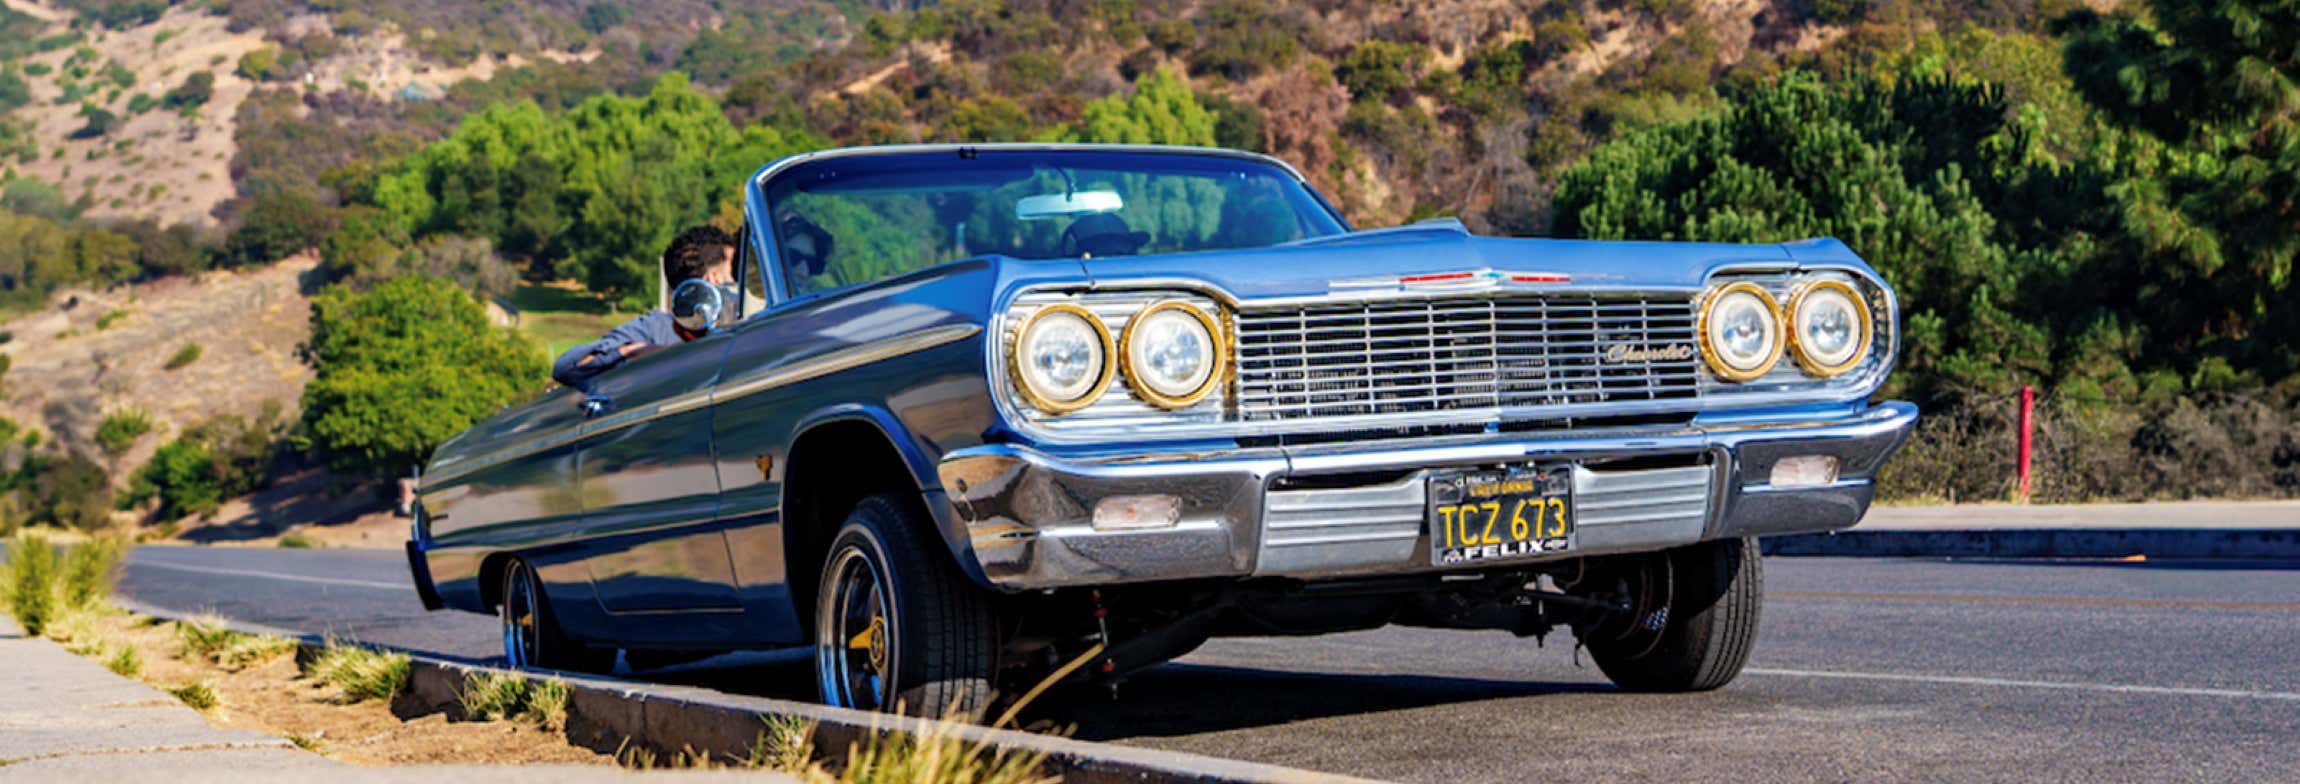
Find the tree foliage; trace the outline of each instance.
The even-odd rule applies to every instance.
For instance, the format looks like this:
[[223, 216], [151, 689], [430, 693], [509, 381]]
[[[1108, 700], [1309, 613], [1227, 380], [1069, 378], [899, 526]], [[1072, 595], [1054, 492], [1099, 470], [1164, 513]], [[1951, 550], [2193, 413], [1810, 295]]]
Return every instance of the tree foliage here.
[[503, 252], [580, 280], [594, 290], [619, 296], [639, 308], [651, 301], [658, 255], [677, 230], [709, 219], [735, 198], [742, 175], [782, 155], [824, 146], [815, 136], [756, 125], [737, 131], [714, 102], [676, 73], [661, 78], [644, 97], [596, 96], [559, 115], [528, 102], [490, 108], [465, 118], [451, 136], [414, 154], [375, 180], [373, 202], [412, 237], [449, 233], [489, 238]]
[[489, 325], [483, 309], [452, 281], [421, 275], [408, 275], [384, 281], [365, 294], [334, 285], [313, 300], [313, 332], [305, 356], [317, 372], [303, 392], [304, 423], [311, 445], [339, 469], [381, 476], [400, 474], [424, 460], [434, 446], [533, 390], [546, 371], [540, 350], [523, 335]]

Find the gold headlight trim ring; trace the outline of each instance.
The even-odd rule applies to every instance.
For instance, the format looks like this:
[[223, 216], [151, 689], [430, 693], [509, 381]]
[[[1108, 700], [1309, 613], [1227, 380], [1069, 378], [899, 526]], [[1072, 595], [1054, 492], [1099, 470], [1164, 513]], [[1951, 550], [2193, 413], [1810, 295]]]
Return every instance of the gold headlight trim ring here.
[[[1131, 317], [1119, 339], [1117, 350], [1122, 360], [1131, 390], [1143, 401], [1159, 408], [1170, 410], [1185, 408], [1202, 401], [1225, 381], [1230, 365], [1227, 335], [1223, 322], [1196, 305], [1183, 300], [1162, 300], [1146, 307]], [[1133, 355], [1128, 349], [1138, 325], [1146, 323], [1146, 317], [1167, 310], [1179, 311], [1199, 322], [1205, 329], [1211, 343], [1211, 353], [1206, 379], [1195, 389], [1181, 396], [1170, 396], [1159, 393], [1142, 380], [1143, 372], [1135, 366]]]
[[[1874, 322], [1868, 301], [1855, 287], [1845, 281], [1833, 279], [1817, 279], [1806, 282], [1795, 289], [1783, 311], [1790, 352], [1799, 366], [1809, 375], [1822, 378], [1828, 378], [1840, 375], [1859, 365], [1870, 353], [1874, 340]], [[1840, 292], [1850, 300], [1858, 316], [1859, 331], [1855, 338], [1855, 351], [1844, 362], [1833, 365], [1825, 364], [1810, 356], [1800, 343], [1797, 314], [1809, 295], [1821, 290], [1832, 290]]]
[[[1008, 347], [1009, 373], [1018, 392], [1024, 400], [1039, 411], [1050, 414], [1065, 414], [1086, 408], [1102, 397], [1117, 375], [1117, 348], [1108, 329], [1099, 316], [1084, 307], [1066, 302], [1041, 307], [1028, 315], [1016, 327]], [[1094, 332], [1101, 342], [1102, 361], [1097, 380], [1087, 392], [1075, 400], [1066, 402], [1052, 400], [1033, 387], [1023, 369], [1023, 341], [1040, 318], [1059, 313], [1072, 314], [1082, 319]]]
[[[1713, 288], [1703, 295], [1701, 304], [1696, 313], [1696, 330], [1704, 362], [1714, 374], [1726, 381], [1737, 383], [1750, 381], [1764, 376], [1777, 365], [1785, 350], [1785, 333], [1791, 329], [1784, 317], [1780, 302], [1763, 287], [1751, 281], [1740, 281]], [[1726, 364], [1713, 344], [1708, 328], [1713, 306], [1725, 297], [1736, 292], [1746, 292], [1757, 297], [1775, 320], [1775, 335], [1768, 348], [1765, 359], [1752, 369], [1739, 369]]]

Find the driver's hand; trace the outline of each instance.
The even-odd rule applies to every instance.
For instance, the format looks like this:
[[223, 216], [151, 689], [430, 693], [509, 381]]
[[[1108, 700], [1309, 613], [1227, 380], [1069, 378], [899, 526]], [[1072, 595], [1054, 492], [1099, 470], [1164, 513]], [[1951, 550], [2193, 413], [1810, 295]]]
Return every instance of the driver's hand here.
[[733, 283], [733, 276], [731, 267], [713, 266], [705, 270], [702, 279], [712, 284], [724, 286]]

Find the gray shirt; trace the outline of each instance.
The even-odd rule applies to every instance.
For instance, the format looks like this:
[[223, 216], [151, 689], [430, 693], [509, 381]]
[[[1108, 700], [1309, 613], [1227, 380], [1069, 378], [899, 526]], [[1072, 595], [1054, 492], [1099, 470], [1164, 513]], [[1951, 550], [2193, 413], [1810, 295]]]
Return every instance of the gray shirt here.
[[[619, 366], [625, 360], [620, 348], [628, 344], [639, 343], [658, 346], [678, 344], [682, 340], [675, 330], [672, 316], [667, 311], [653, 310], [613, 329], [598, 341], [573, 347], [559, 356], [553, 365], [552, 378], [563, 385], [587, 391], [589, 381], [603, 372]], [[583, 360], [587, 357], [591, 358], [587, 365]]]

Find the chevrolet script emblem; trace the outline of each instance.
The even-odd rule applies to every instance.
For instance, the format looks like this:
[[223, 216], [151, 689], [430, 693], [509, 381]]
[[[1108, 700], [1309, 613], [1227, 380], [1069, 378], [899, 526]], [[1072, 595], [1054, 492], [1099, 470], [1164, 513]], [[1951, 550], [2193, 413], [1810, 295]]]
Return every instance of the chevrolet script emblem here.
[[1687, 344], [1679, 344], [1656, 346], [1641, 346], [1630, 344], [1613, 344], [1606, 349], [1603, 355], [1604, 360], [1609, 363], [1684, 361], [1694, 359], [1695, 349]]

